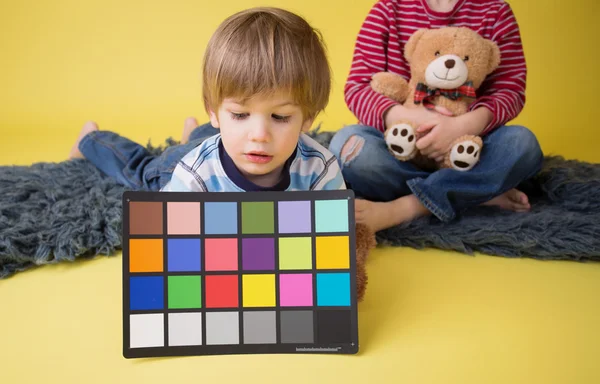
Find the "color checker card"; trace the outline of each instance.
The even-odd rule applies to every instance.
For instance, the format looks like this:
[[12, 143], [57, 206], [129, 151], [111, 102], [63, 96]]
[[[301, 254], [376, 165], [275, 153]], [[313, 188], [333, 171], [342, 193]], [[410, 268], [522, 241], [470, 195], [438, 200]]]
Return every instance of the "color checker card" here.
[[126, 358], [192, 355], [267, 353], [356, 353], [358, 349], [358, 334], [356, 288], [356, 254], [353, 191], [341, 191], [216, 193], [124, 192], [123, 199], [123, 352]]

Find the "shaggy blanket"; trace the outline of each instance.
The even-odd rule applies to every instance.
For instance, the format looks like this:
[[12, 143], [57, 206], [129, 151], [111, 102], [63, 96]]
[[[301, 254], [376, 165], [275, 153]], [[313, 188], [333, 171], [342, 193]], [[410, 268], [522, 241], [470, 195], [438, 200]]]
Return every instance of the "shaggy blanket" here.
[[[450, 223], [442, 223], [434, 217], [426, 217], [377, 233], [379, 244], [419, 248], [432, 247], [471, 254], [477, 252], [499, 256], [583, 261], [600, 259], [600, 165], [568, 160], [558, 157], [546, 157], [543, 169], [525, 188], [532, 202], [532, 211], [526, 214], [503, 211], [493, 207], [478, 207], [468, 210]], [[101, 173], [85, 159], [58, 163], [39, 163], [28, 166], [0, 166], [0, 274], [0, 279], [33, 266], [101, 255], [111, 255], [121, 248], [121, 196], [125, 189]], [[330, 132], [312, 132], [313, 137], [326, 146], [332, 137]], [[149, 143], [148, 148], [158, 154], [164, 148], [154, 148]], [[166, 145], [173, 145], [174, 141], [168, 140]]]

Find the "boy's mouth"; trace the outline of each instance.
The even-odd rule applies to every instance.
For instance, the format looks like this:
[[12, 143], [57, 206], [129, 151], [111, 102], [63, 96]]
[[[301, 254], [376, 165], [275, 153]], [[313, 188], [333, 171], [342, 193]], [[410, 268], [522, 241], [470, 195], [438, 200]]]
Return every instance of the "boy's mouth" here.
[[267, 153], [259, 151], [254, 151], [246, 153], [245, 154], [246, 160], [252, 163], [261, 164], [265, 164], [270, 162], [273, 158], [273, 156], [267, 154]]

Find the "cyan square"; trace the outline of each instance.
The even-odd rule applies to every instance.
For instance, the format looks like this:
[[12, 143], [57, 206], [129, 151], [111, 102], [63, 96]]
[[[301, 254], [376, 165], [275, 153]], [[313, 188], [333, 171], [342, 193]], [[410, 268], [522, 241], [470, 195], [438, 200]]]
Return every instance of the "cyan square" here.
[[315, 222], [316, 232], [322, 233], [327, 232], [348, 232], [349, 228], [348, 227], [349, 216], [348, 209], [349, 200], [317, 200], [315, 203]]
[[317, 273], [317, 306], [350, 306], [350, 277], [349, 273]]
[[204, 222], [205, 234], [238, 234], [238, 227], [237, 202], [206, 202], [204, 208]]

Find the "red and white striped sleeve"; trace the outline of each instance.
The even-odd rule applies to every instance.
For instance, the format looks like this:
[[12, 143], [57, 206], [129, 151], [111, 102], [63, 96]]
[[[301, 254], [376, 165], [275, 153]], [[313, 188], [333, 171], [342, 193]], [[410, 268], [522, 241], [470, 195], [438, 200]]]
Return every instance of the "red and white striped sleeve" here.
[[348, 107], [362, 124], [372, 126], [381, 131], [385, 130], [383, 115], [386, 110], [398, 103], [391, 99], [374, 91], [370, 86], [370, 82], [373, 75], [379, 72], [388, 70], [388, 58], [387, 51], [390, 27], [390, 23], [394, 22], [392, 12], [384, 2], [380, 1], [373, 6], [362, 25], [356, 40], [354, 53], [351, 68], [344, 89], [345, 100]]
[[501, 61], [498, 68], [486, 78], [479, 90], [479, 98], [470, 106], [471, 110], [481, 107], [487, 107], [493, 114], [493, 119], [483, 131], [482, 135], [489, 133], [494, 129], [505, 124], [516, 117], [523, 109], [525, 102], [526, 79], [527, 71], [519, 28], [513, 12], [508, 4], [504, 3], [499, 11], [497, 20], [493, 30], [492, 40], [498, 44], [501, 54]]

